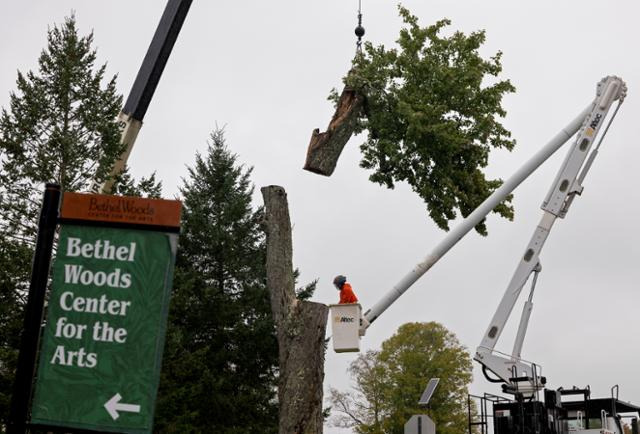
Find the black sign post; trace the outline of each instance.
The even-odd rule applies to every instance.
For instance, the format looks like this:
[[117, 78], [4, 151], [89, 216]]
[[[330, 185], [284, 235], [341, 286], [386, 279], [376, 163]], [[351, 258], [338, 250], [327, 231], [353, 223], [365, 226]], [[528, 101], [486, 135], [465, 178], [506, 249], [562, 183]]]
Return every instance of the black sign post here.
[[60, 186], [55, 184], [46, 184], [40, 216], [29, 291], [25, 312], [18, 363], [11, 402], [8, 434], [25, 434], [29, 410], [33, 378], [36, 367], [36, 360], [40, 330], [42, 320], [54, 239], [57, 224], [61, 194]]

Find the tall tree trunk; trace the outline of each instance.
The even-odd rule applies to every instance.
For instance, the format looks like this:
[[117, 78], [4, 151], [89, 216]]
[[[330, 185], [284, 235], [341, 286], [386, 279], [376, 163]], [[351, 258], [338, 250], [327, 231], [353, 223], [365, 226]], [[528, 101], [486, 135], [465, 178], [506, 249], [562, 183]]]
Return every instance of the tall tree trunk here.
[[323, 419], [323, 381], [324, 377], [325, 335], [328, 317], [328, 307], [323, 304], [298, 300], [295, 293], [295, 284], [293, 275], [291, 226], [285, 189], [278, 186], [268, 186], [261, 189], [265, 205], [265, 227], [267, 238], [267, 257], [266, 261], [267, 281], [279, 347], [279, 362], [280, 372], [278, 396], [280, 405], [279, 426], [279, 434], [315, 434], [322, 433]]

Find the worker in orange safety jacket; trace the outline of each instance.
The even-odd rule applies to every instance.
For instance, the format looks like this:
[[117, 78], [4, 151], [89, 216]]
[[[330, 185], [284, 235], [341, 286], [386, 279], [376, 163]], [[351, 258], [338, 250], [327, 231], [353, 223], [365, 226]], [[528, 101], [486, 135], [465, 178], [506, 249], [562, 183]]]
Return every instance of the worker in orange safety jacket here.
[[341, 275], [337, 275], [334, 279], [333, 283], [340, 292], [340, 299], [339, 304], [344, 304], [357, 303], [358, 300], [354, 293], [350, 284], [346, 282], [346, 277]]

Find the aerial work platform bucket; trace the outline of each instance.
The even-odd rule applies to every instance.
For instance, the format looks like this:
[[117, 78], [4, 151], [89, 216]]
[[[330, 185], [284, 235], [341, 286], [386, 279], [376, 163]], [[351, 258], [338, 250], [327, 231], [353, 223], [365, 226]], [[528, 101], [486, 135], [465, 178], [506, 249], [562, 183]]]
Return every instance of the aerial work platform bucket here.
[[330, 318], [332, 329], [332, 336], [334, 351], [339, 353], [342, 352], [356, 352], [360, 351], [360, 334], [359, 334], [361, 314], [361, 306], [357, 303], [351, 304], [338, 304], [330, 305]]

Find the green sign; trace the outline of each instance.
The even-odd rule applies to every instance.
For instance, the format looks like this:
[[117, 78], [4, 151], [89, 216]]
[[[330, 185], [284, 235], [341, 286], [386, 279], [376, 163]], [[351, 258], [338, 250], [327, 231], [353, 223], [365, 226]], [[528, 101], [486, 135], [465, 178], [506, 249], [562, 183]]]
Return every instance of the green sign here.
[[32, 411], [31, 423], [85, 429], [129, 433], [151, 433], [164, 340], [177, 238], [177, 234], [150, 231], [69, 225], [62, 225], [53, 272], [52, 290], [49, 298]]

